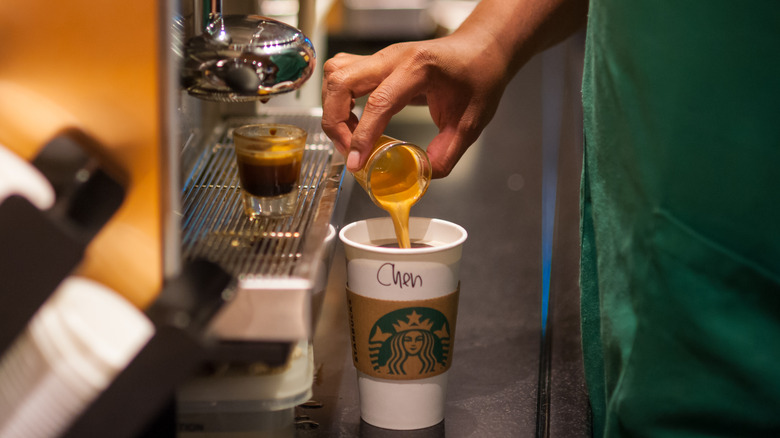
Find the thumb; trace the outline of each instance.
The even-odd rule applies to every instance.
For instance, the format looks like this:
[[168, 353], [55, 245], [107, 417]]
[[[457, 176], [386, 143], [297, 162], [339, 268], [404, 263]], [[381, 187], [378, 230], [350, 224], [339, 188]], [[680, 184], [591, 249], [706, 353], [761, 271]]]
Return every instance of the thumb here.
[[347, 171], [354, 172], [359, 170], [364, 166], [361, 159], [361, 155], [360, 151], [356, 148], [351, 148], [348, 153], [346, 163]]
[[446, 129], [435, 136], [428, 146], [426, 151], [431, 163], [433, 178], [442, 178], [449, 175], [468, 147], [473, 143], [451, 129]]

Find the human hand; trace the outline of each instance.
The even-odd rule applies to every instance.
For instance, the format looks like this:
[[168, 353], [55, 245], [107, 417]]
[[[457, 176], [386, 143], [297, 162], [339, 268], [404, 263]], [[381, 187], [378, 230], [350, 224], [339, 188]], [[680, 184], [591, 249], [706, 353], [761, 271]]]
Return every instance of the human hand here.
[[[495, 113], [502, 93], [513, 72], [509, 72], [507, 54], [500, 51], [489, 32], [463, 32], [432, 40], [391, 45], [371, 56], [340, 54], [325, 62], [322, 92], [323, 106], [322, 129], [333, 141], [337, 149], [347, 157], [347, 167], [351, 172], [360, 169], [366, 161], [374, 143], [384, 131], [392, 116], [409, 104], [427, 104], [433, 121], [440, 130], [427, 147], [434, 178], [447, 176], [467, 149], [478, 137]], [[352, 111], [357, 97], [369, 95], [360, 120]]]

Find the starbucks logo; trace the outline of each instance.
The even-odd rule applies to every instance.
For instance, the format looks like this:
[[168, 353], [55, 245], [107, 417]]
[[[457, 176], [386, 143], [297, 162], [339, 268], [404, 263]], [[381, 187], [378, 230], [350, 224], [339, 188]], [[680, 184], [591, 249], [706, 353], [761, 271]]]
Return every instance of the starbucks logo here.
[[426, 307], [410, 307], [393, 311], [382, 316], [371, 328], [369, 339], [369, 352], [372, 366], [376, 373], [411, 377], [418, 376], [435, 375], [447, 369], [450, 357], [451, 335], [450, 325], [445, 315], [438, 310]]

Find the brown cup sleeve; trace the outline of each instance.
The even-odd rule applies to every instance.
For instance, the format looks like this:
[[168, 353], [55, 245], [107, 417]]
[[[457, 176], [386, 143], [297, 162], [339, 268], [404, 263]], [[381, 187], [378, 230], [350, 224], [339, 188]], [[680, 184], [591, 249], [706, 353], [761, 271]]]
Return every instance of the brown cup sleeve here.
[[452, 361], [459, 292], [459, 287], [454, 292], [437, 298], [408, 301], [381, 300], [360, 295], [347, 289], [347, 297], [354, 366], [365, 375], [392, 380], [414, 380], [436, 376], [448, 370]]

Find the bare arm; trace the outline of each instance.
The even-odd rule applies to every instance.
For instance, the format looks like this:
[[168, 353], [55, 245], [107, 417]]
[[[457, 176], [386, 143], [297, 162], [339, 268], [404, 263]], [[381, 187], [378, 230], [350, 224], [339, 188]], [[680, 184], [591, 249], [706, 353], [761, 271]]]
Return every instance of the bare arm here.
[[[440, 132], [428, 146], [427, 151], [433, 166], [434, 178], [446, 176], [492, 118], [507, 84], [520, 68], [536, 54], [564, 39], [584, 24], [587, 13], [587, 0], [482, 0], [458, 30], [451, 35], [433, 40], [392, 45], [370, 56], [339, 54], [325, 63], [323, 89], [323, 129], [334, 142], [338, 150], [347, 155], [347, 166], [350, 171], [358, 170], [364, 163], [373, 143], [382, 133], [392, 117], [408, 104], [427, 103], [432, 118]], [[351, 111], [356, 97], [369, 95], [360, 122]]]

